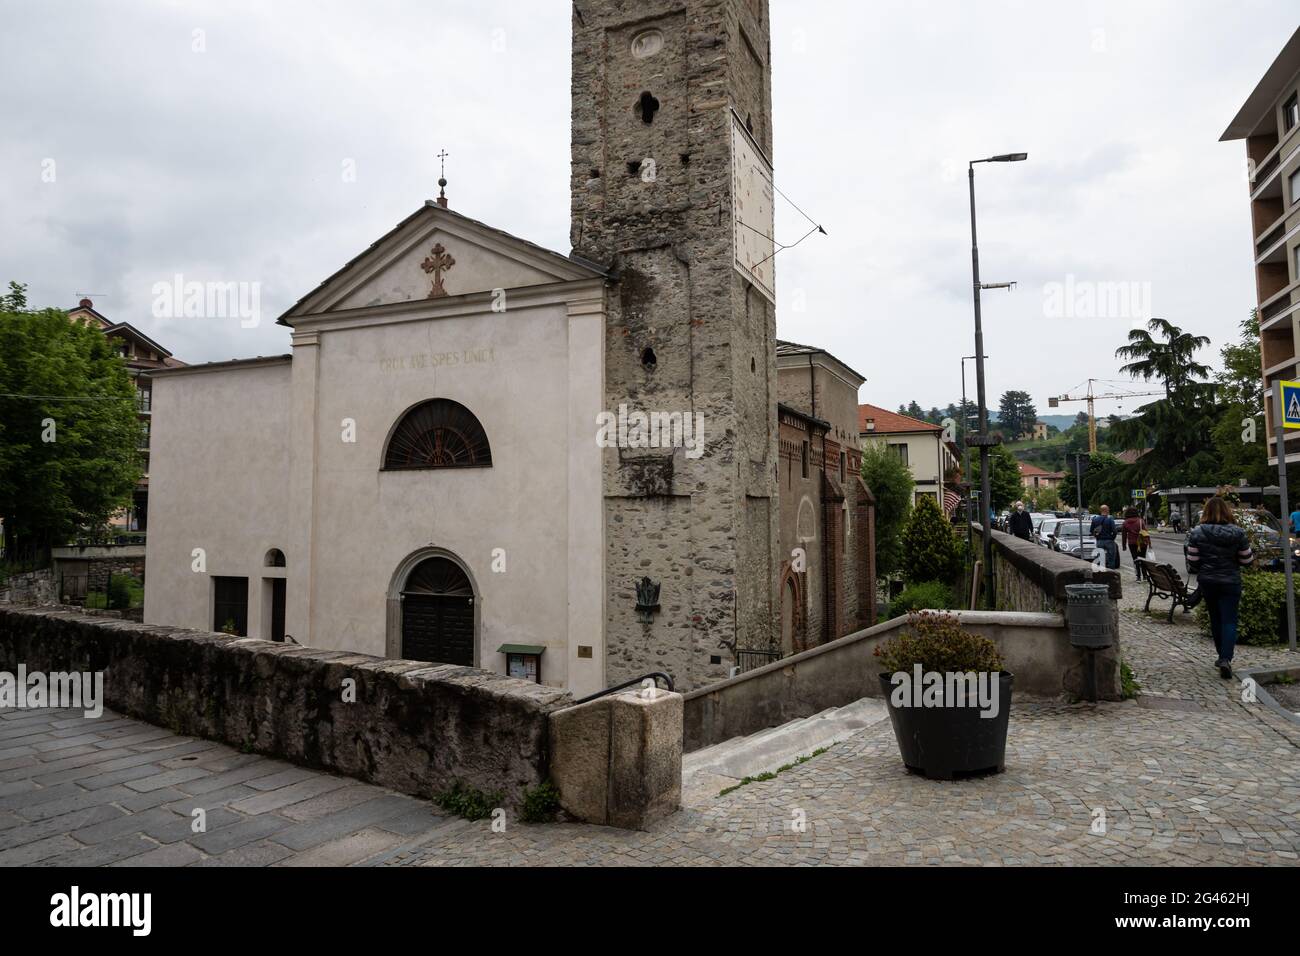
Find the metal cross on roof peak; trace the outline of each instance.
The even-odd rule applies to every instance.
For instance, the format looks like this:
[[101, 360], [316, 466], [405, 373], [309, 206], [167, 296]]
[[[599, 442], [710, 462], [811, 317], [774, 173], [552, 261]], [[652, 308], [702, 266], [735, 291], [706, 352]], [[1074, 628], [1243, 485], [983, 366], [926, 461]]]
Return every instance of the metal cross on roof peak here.
[[445, 193], [445, 187], [447, 183], [445, 176], [445, 159], [450, 155], [444, 148], [437, 154], [440, 161], [440, 177], [438, 181], [440, 189], [438, 201], [439, 205], [445, 208], [447, 207], [447, 201]]

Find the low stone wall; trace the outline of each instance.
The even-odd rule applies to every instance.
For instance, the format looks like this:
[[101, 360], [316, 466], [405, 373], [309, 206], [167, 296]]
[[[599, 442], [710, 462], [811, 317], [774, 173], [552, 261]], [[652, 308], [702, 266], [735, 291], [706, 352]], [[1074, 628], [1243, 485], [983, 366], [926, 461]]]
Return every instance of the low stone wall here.
[[86, 561], [87, 590], [106, 592], [110, 576], [129, 575], [144, 583], [145, 561], [143, 557], [130, 559], [99, 559]]
[[53, 552], [53, 561], [59, 592], [55, 600], [65, 603], [74, 603], [83, 598], [87, 592], [106, 592], [110, 576], [130, 575], [145, 584], [145, 547], [138, 545], [105, 545], [56, 548]]
[[[900, 617], [684, 695], [685, 751], [689, 752], [868, 697], [881, 697], [880, 666], [873, 651], [907, 624], [907, 617]], [[952, 611], [966, 629], [990, 639], [998, 648], [1007, 669], [1015, 675], [1014, 692], [1051, 697], [1084, 697], [1090, 680], [1088, 654], [1071, 646], [1063, 617], [1052, 613]], [[1103, 699], [1120, 699], [1119, 670], [1114, 655], [1097, 651], [1097, 682]]]
[[66, 607], [31, 609], [0, 605], [0, 671], [104, 672], [105, 706], [183, 734], [224, 741], [236, 747], [343, 774], [428, 799], [457, 783], [487, 793], [499, 793], [505, 806], [518, 807], [526, 791], [549, 779], [559, 788], [563, 808], [582, 821], [637, 829], [679, 808], [682, 744], [682, 697], [668, 692], [618, 694], [573, 706], [569, 692], [468, 667], [396, 660], [124, 620], [117, 611], [86, 612]]
[[553, 712], [550, 717], [553, 742], [551, 777], [560, 793], [561, 804], [567, 812], [585, 821], [639, 830], [680, 808], [682, 776], [683, 700], [682, 695], [655, 689], [651, 691], [628, 691]]
[[[472, 668], [385, 659], [204, 632], [95, 617], [64, 608], [26, 609], [0, 606], [0, 669], [14, 672], [20, 662], [30, 671], [104, 671], [106, 706], [184, 734], [220, 740], [237, 747], [344, 774], [426, 798], [459, 783], [487, 792], [500, 791], [507, 806], [517, 805], [526, 790], [546, 780], [549, 772], [549, 713], [571, 702], [567, 692]], [[355, 702], [344, 701], [344, 679], [355, 680]]]
[[9, 576], [0, 588], [0, 603], [12, 603], [22, 605], [53, 605], [56, 600], [56, 588], [54, 574], [51, 567], [30, 572], [17, 573]]
[[[992, 533], [995, 577], [996, 606], [999, 610], [1063, 612], [1066, 601], [1065, 585], [1086, 583], [1107, 584], [1113, 602], [1122, 597], [1122, 580], [1118, 571], [1097, 571], [1087, 562], [996, 530]], [[982, 554], [982, 529], [977, 523], [973, 527], [976, 543], [976, 555]]]

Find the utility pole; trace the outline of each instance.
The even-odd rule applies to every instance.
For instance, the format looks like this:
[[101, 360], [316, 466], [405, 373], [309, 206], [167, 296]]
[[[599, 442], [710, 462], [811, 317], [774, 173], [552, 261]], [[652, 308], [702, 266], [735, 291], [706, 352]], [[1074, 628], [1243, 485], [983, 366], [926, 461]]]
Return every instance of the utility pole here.
[[[976, 359], [976, 356], [963, 356], [961, 364], [962, 396], [961, 414], [962, 418], [963, 471], [968, 484], [971, 478], [970, 461], [970, 446], [966, 439], [969, 435], [971, 422], [968, 408], [966, 388], [965, 361]], [[973, 517], [970, 506], [973, 494], [968, 493], [966, 497], [966, 518], [969, 557], [974, 561], [973, 538], [973, 529], [971, 523]]]
[[1076, 510], [1078, 519], [1080, 544], [1082, 554], [1082, 546], [1084, 538], [1082, 520], [1082, 515], [1084, 507], [1082, 488], [1082, 474], [1081, 461], [1085, 457], [1083, 453], [1074, 453], [1076, 473], [1076, 499], [1077, 505]]
[[999, 155], [968, 162], [969, 197], [972, 244], [972, 258], [977, 394], [980, 422], [980, 432], [975, 443], [979, 448], [981, 475], [981, 497], [980, 501], [984, 570], [987, 609], [996, 609], [995, 582], [992, 558], [992, 542], [990, 448], [998, 440], [989, 434], [986, 394], [981, 299], [982, 286], [980, 281], [976, 218], [974, 164], [988, 162], [1018, 162], [1028, 158], [1025, 153]]

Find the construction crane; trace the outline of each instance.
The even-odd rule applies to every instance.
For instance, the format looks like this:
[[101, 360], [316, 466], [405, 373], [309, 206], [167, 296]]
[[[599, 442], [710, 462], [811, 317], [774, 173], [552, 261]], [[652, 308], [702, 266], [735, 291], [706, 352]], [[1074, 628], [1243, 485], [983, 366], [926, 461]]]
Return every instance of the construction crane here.
[[1089, 378], [1087, 382], [1087, 394], [1071, 396], [1067, 394], [1057, 397], [1049, 397], [1048, 401], [1049, 407], [1055, 408], [1066, 402], [1086, 402], [1089, 428], [1089, 453], [1097, 453], [1097, 437], [1096, 420], [1094, 412], [1094, 401], [1104, 399], [1118, 399], [1153, 396], [1165, 396], [1165, 391], [1127, 392], [1116, 392], [1100, 394], [1094, 392], [1094, 385], [1098, 380]]

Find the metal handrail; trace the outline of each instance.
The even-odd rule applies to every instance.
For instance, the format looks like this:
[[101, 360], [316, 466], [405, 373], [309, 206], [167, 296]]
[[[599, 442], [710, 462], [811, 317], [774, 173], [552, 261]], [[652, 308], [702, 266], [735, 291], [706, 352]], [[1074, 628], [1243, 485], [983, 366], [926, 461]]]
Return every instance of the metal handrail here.
[[632, 679], [597, 692], [574, 702], [573, 706], [580, 705], [638, 684], [648, 678], [655, 679], [662, 679], [667, 686], [667, 691], [672, 692], [674, 688], [672, 678], [664, 672], [648, 672]]

